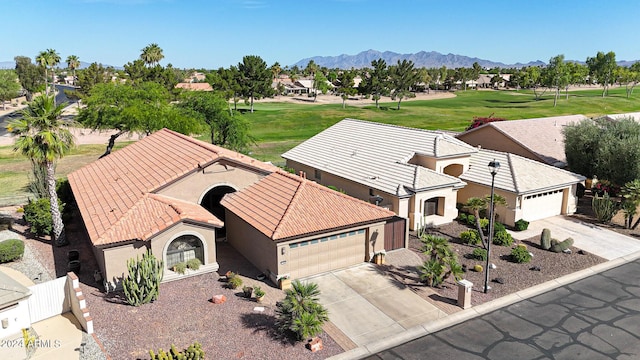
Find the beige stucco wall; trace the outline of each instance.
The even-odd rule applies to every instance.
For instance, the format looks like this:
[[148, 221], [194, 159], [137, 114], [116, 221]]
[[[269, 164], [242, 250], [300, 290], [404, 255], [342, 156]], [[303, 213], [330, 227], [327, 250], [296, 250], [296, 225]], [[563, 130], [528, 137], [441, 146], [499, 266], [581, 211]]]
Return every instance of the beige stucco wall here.
[[422, 155], [416, 154], [409, 162], [432, 170], [439, 173], [444, 173], [444, 169], [448, 166], [454, 164], [459, 164], [463, 166], [463, 172], [467, 171], [469, 167], [469, 162], [470, 156], [468, 155], [447, 158], [443, 159], [439, 159]]
[[[409, 207], [410, 211], [409, 216], [410, 223], [409, 225], [411, 230], [415, 230], [423, 226], [436, 226], [451, 222], [458, 216], [458, 211], [456, 207], [457, 195], [457, 191], [452, 188], [445, 188], [443, 189], [433, 190], [417, 193], [409, 200]], [[424, 212], [424, 201], [433, 198], [440, 198], [438, 212], [443, 215], [437, 215], [423, 216]]]
[[482, 148], [489, 149], [516, 154], [524, 157], [538, 161], [545, 161], [538, 156], [502, 133], [489, 126], [485, 126], [485, 127], [466, 133], [459, 135], [457, 138], [472, 146], [476, 146], [480, 145]]
[[577, 184], [572, 184], [569, 188], [565, 189], [564, 193], [563, 206], [564, 211], [563, 214], [573, 214], [577, 211], [578, 199], [576, 195], [577, 188]]
[[213, 265], [217, 267], [217, 263], [215, 241], [215, 231], [213, 227], [209, 227], [188, 223], [179, 223], [159, 234], [151, 239], [151, 251], [156, 257], [162, 259], [166, 269], [167, 260], [166, 255], [167, 249], [170, 243], [177, 238], [184, 235], [193, 235], [199, 238], [203, 245], [204, 261], [203, 265]]
[[141, 258], [143, 254], [147, 251], [146, 247], [147, 243], [142, 241], [137, 241], [103, 249], [104, 269], [102, 269], [104, 278], [116, 286], [119, 286], [122, 278], [128, 274], [127, 263], [129, 259], [138, 257]]
[[[510, 226], [514, 226], [517, 220], [521, 219], [521, 214], [520, 203], [521, 199], [513, 193], [504, 191], [499, 189], [495, 189], [495, 194], [498, 194], [504, 197], [507, 202], [507, 206], [496, 206], [496, 220], [502, 223]], [[458, 190], [457, 202], [465, 204], [469, 198], [474, 197], [482, 198], [486, 196], [490, 195], [490, 187], [470, 182], [462, 189]]]
[[202, 171], [195, 172], [158, 191], [159, 194], [199, 204], [206, 193], [213, 188], [220, 185], [226, 185], [238, 190], [240, 190], [256, 182], [266, 175], [261, 172], [252, 171], [229, 162], [221, 161], [213, 164], [207, 167]]

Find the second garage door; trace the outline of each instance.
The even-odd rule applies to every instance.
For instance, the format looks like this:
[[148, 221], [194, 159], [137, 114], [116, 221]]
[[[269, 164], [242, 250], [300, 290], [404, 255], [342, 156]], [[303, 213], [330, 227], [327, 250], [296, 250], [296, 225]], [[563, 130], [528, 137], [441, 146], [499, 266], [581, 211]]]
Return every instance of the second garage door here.
[[357, 230], [300, 242], [289, 244], [288, 271], [292, 279], [313, 275], [361, 263], [364, 261], [366, 248], [366, 235], [365, 230]]
[[553, 216], [560, 215], [562, 212], [563, 196], [563, 190], [556, 190], [547, 192], [529, 195], [526, 196], [522, 204], [522, 219], [529, 221], [533, 221]]

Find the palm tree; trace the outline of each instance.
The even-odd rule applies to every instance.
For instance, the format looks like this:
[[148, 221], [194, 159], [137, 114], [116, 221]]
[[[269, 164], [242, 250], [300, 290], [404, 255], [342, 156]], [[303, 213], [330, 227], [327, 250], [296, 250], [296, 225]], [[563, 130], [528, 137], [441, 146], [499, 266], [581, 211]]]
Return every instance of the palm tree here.
[[7, 130], [17, 137], [13, 150], [30, 158], [32, 162], [46, 169], [46, 176], [47, 190], [49, 195], [51, 212], [53, 223], [53, 239], [58, 246], [64, 245], [67, 243], [56, 191], [55, 168], [55, 161], [65, 155], [74, 144], [73, 136], [67, 128], [69, 124], [62, 121], [60, 117], [65, 104], [55, 105], [54, 96], [40, 95], [34, 99], [22, 113], [22, 117], [10, 123]]
[[276, 324], [281, 332], [294, 332], [300, 340], [313, 337], [322, 331], [321, 325], [328, 320], [328, 312], [319, 302], [320, 291], [317, 284], [309, 282], [303, 283], [297, 280], [292, 282], [292, 287], [285, 291], [285, 297], [282, 301], [277, 303], [276, 313], [277, 317]]
[[80, 66], [80, 62], [78, 56], [74, 55], [69, 55], [66, 60], [67, 66], [71, 71], [72, 69], [73, 77], [74, 84], [75, 86], [76, 73], [76, 69]]
[[[48, 96], [49, 93], [48, 82], [48, 68], [52, 69], [59, 64], [61, 59], [59, 54], [53, 49], [46, 49], [48, 50], [42, 51], [38, 54], [35, 61], [45, 68], [45, 92]], [[53, 77], [52, 82], [53, 84]], [[55, 105], [55, 98], [54, 103]]]
[[141, 50], [140, 58], [149, 66], [158, 64], [164, 58], [163, 51], [157, 43], [152, 43]]

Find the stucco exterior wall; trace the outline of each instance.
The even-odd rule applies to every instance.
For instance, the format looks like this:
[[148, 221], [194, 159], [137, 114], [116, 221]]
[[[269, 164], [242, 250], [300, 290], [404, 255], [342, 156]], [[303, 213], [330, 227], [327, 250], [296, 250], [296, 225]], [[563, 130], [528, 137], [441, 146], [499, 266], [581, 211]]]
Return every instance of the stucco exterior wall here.
[[466, 133], [458, 135], [457, 138], [472, 146], [481, 146], [481, 148], [489, 149], [516, 154], [533, 160], [544, 162], [539, 156], [503, 134], [490, 126], [485, 126], [485, 127]]
[[166, 187], [158, 191], [159, 194], [199, 204], [206, 193], [215, 186], [226, 185], [238, 190], [242, 189], [256, 182], [266, 175], [260, 172], [255, 172], [232, 163], [222, 161], [213, 164], [200, 171], [193, 173]]
[[467, 171], [469, 167], [469, 160], [470, 156], [468, 155], [461, 156], [442, 159], [416, 154], [409, 162], [432, 170], [439, 173], [445, 173], [444, 170], [447, 166], [454, 164], [459, 164], [463, 166], [463, 172]]
[[16, 334], [19, 334], [23, 328], [28, 328], [31, 326], [28, 302], [28, 298], [18, 301], [15, 305], [7, 307], [0, 311], [0, 319], [4, 321], [6, 318], [7, 324], [7, 329], [0, 325], [0, 339]]
[[[421, 192], [414, 195], [409, 202], [409, 223], [410, 229], [415, 230], [423, 226], [436, 226], [452, 222], [458, 215], [458, 211], [456, 207], [457, 195], [457, 191], [452, 188], [441, 189]], [[436, 215], [424, 216], [424, 201], [434, 198], [440, 198], [437, 212], [442, 215]]]
[[213, 227], [209, 228], [204, 226], [188, 223], [179, 223], [170, 228], [165, 231], [158, 234], [151, 239], [151, 251], [158, 259], [162, 259], [166, 270], [167, 262], [166, 254], [169, 244], [174, 240], [183, 235], [192, 235], [198, 237], [202, 243], [204, 256], [204, 261], [202, 265], [213, 265], [217, 271], [217, 263], [215, 241], [215, 231]]
[[102, 249], [105, 267], [102, 270], [104, 278], [110, 282], [115, 286], [120, 286], [121, 281], [128, 273], [127, 262], [129, 259], [139, 257], [140, 259], [147, 250], [147, 242], [137, 241]]
[[[497, 189], [495, 189], [495, 194], [498, 194], [504, 197], [507, 202], [507, 206], [496, 206], [496, 220], [502, 223], [510, 226], [514, 226], [517, 220], [521, 219], [522, 214], [520, 206], [521, 200], [516, 194]], [[481, 198], [490, 195], [490, 187], [470, 182], [462, 189], [458, 190], [457, 202], [465, 204], [470, 197], [479, 197]]]

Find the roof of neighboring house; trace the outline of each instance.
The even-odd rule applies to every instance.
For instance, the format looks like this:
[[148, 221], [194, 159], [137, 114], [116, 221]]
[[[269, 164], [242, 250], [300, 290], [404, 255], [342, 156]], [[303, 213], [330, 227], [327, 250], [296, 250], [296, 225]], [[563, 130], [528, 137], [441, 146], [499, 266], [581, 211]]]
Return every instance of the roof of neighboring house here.
[[469, 169], [459, 177], [463, 180], [489, 186], [491, 185], [492, 177], [488, 167], [489, 162], [496, 160], [501, 164], [495, 179], [495, 188], [521, 195], [565, 187], [569, 185], [584, 181], [586, 177], [517, 155], [498, 151], [483, 149], [471, 156]]
[[379, 221], [393, 217], [394, 213], [381, 207], [359, 200], [296, 175], [290, 174], [280, 170], [265, 177], [253, 185], [234, 193], [227, 194], [221, 202], [224, 207], [273, 240], [282, 240], [336, 229]]
[[8, 275], [1, 271], [0, 272], [0, 308], [6, 307], [16, 303], [26, 298], [32, 294], [30, 290]]
[[175, 85], [175, 88], [177, 88], [194, 91], [213, 91], [213, 90], [212, 86], [208, 83], [186, 83], [182, 82], [184, 83], [179, 83]]
[[636, 121], [640, 122], [640, 112], [631, 112], [633, 113], [614, 114], [606, 115], [606, 117], [612, 120], [617, 120], [625, 118], [632, 118]]
[[263, 172], [267, 174], [276, 170], [275, 166], [261, 162], [246, 156], [169, 130], [163, 129], [139, 141], [85, 166], [69, 174], [68, 178], [91, 241], [96, 245], [102, 245], [135, 239], [144, 240], [179, 221], [187, 219], [221, 227], [221, 222], [198, 205], [152, 193], [165, 186], [216, 161], [224, 160], [237, 163]]
[[297, 84], [303, 87], [311, 89], [312, 87], [313, 89], [314, 80], [310, 79], [300, 79], [295, 82], [295, 84]]
[[341, 177], [400, 197], [407, 196], [416, 191], [449, 187], [460, 187], [465, 184], [457, 178], [408, 163], [416, 155], [423, 155], [436, 158], [445, 158], [466, 155], [476, 152], [475, 148], [449, 135], [439, 132], [351, 119], [344, 119], [282, 155], [286, 159], [301, 163]]
[[[540, 159], [548, 164], [564, 167], [566, 164], [566, 158], [564, 146], [564, 141], [563, 128], [568, 125], [573, 123], [577, 123], [588, 118], [583, 115], [570, 115], [563, 116], [505, 121], [497, 121], [488, 123], [457, 135], [457, 138], [464, 141], [466, 135], [491, 129], [499, 132], [516, 142], [529, 151], [538, 155]], [[486, 148], [490, 148], [490, 143], [481, 145]]]

